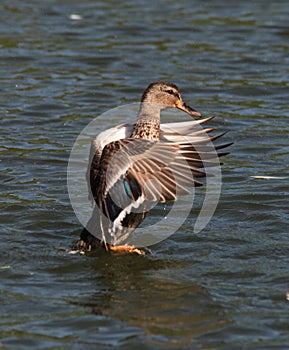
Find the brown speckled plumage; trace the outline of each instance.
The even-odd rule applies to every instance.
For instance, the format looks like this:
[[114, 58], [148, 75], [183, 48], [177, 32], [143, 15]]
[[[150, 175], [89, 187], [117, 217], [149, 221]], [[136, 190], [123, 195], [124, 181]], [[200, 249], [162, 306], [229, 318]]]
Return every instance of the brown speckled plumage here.
[[140, 139], [159, 140], [160, 134], [160, 127], [159, 123], [154, 123], [139, 122], [139, 123], [134, 125], [134, 128], [132, 133], [130, 137], [138, 139]]

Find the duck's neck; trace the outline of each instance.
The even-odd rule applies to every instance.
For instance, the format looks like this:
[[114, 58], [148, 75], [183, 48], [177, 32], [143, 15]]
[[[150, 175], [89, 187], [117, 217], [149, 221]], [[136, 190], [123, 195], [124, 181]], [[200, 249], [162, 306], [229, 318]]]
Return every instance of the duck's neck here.
[[153, 103], [141, 103], [141, 104], [137, 119], [132, 132], [131, 137], [136, 138], [148, 139], [153, 140], [159, 140], [160, 132], [160, 118], [161, 106], [157, 104]]

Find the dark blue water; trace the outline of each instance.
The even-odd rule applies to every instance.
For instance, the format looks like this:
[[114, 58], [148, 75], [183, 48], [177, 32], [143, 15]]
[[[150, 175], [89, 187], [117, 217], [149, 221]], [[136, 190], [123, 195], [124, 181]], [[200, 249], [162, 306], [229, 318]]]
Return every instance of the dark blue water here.
[[[109, 1], [16, 1], [3, 0], [1, 4], [0, 19], [1, 124], [0, 193], [1, 216], [0, 297], [1, 313], [0, 339], [3, 349], [284, 349], [288, 346], [288, 302], [286, 298], [289, 270], [288, 245], [289, 146], [288, 142], [289, 14], [288, 2], [279, 0], [273, 3], [243, 1], [230, 4], [224, 1], [162, 1], [158, 4], [139, 1], [125, 1], [119, 4]], [[70, 205], [66, 184], [66, 169], [71, 148], [78, 134], [92, 119], [110, 109], [124, 104], [138, 101], [145, 87], [156, 79], [175, 82], [181, 89], [184, 99], [203, 114], [217, 116], [209, 125], [230, 132], [223, 138], [227, 142], [234, 141], [230, 156], [223, 159], [223, 186], [218, 208], [211, 222], [202, 232], [193, 234], [194, 210], [178, 232], [166, 240], [152, 247], [146, 256], [112, 256], [103, 251], [82, 256], [67, 254], [82, 229]], [[116, 122], [107, 120], [107, 128]]]

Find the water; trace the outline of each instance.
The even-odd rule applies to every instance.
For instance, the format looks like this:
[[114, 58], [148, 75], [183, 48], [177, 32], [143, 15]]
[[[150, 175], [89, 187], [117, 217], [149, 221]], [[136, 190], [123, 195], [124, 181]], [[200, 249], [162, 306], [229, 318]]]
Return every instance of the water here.
[[[284, 349], [288, 347], [288, 303], [286, 296], [289, 269], [288, 240], [289, 149], [288, 145], [289, 9], [288, 2], [279, 0], [273, 3], [244, 1], [230, 4], [224, 1], [164, 1], [157, 3], [127, 0], [121, 3], [85, 0], [81, 2], [45, 0], [12, 1], [2, 0], [0, 16], [1, 122], [1, 178], [1, 254], [0, 261], [1, 319], [0, 338], [3, 349], [235, 349]], [[223, 189], [217, 212], [208, 226], [198, 234], [192, 234], [193, 214], [175, 235], [151, 248], [151, 254], [144, 256], [111, 256], [104, 252], [81, 256], [66, 254], [81, 229], [69, 202], [66, 186], [66, 168], [71, 146], [81, 130], [96, 116], [114, 107], [139, 100], [143, 90], [149, 83], [157, 80], [167, 80], [178, 84], [186, 101], [205, 115], [217, 115], [210, 125], [230, 131], [223, 139], [234, 142], [230, 156], [223, 160]], [[253, 176], [275, 176], [275, 179], [257, 179]]]

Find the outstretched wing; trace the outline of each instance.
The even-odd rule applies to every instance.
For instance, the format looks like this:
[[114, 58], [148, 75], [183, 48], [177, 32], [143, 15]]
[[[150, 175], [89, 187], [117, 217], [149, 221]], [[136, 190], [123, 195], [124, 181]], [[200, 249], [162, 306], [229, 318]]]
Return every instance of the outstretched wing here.
[[[210, 176], [209, 167], [218, 165], [218, 158], [228, 153], [218, 151], [230, 145], [228, 144], [214, 146], [212, 142], [224, 134], [209, 136], [215, 128], [202, 128], [198, 126], [213, 118], [202, 119], [202, 120], [177, 123], [161, 124], [161, 141], [128, 138], [116, 139], [120, 136], [126, 136], [131, 130], [131, 125], [122, 125], [106, 131], [106, 137], [100, 138], [103, 144], [113, 136], [116, 141], [106, 144], [102, 150], [101, 157], [97, 151], [90, 166], [90, 185], [92, 194], [96, 201], [109, 202], [102, 204], [106, 212], [110, 212], [109, 208], [112, 203], [112, 196], [118, 207], [117, 212], [133, 203], [136, 207], [136, 201], [141, 197], [141, 202], [164, 202], [174, 200], [180, 195], [189, 193], [192, 187], [203, 185], [198, 181], [200, 177]], [[115, 214], [110, 219], [114, 219]]]
[[98, 205], [110, 220], [115, 221], [122, 212], [122, 218], [133, 211], [136, 212], [142, 211], [144, 206], [147, 208], [157, 202], [164, 202], [174, 200], [180, 195], [191, 193], [192, 187], [202, 185], [197, 179], [206, 176], [206, 172], [198, 169], [204, 166], [205, 163], [209, 163], [208, 158], [216, 158], [218, 154], [210, 154], [208, 145], [203, 145], [203, 155], [200, 155], [198, 150], [189, 143], [189, 139], [181, 142], [167, 142], [128, 138], [113, 142], [106, 146], [103, 150], [100, 162], [101, 166], [97, 177], [91, 185], [92, 192]]

